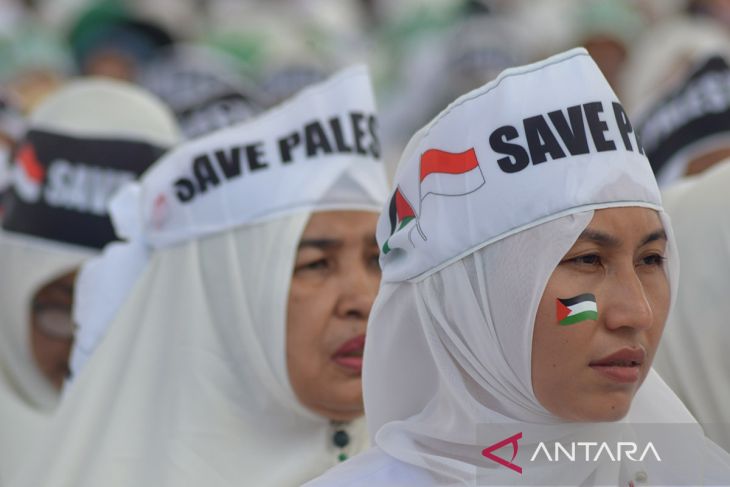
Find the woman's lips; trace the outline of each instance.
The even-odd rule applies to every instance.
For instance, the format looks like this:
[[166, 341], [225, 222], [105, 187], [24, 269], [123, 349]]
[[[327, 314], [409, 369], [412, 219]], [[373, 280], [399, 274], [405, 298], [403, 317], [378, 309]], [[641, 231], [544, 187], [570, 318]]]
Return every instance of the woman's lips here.
[[337, 351], [332, 356], [332, 360], [339, 365], [355, 371], [359, 373], [362, 371], [363, 355], [365, 340], [365, 335], [360, 335], [343, 343]]
[[615, 352], [600, 359], [592, 361], [589, 365], [593, 370], [614, 381], [621, 383], [635, 383], [640, 379], [641, 373], [641, 367], [645, 360], [645, 352], [643, 348], [640, 347], [636, 348], [623, 348]]
[[638, 381], [640, 377], [640, 366], [590, 366], [595, 370], [605, 376], [617, 382], [624, 383], [634, 383]]

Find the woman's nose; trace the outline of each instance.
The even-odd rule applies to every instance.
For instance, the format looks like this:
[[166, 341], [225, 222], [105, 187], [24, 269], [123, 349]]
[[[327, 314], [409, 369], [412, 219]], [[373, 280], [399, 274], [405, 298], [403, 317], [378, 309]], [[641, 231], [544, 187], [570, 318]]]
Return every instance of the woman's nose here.
[[605, 324], [607, 328], [612, 329], [626, 328], [647, 329], [651, 327], [653, 322], [653, 311], [641, 281], [633, 265], [630, 270], [624, 269], [616, 274], [602, 294], [601, 299], [598, 303], [599, 315], [603, 314]]

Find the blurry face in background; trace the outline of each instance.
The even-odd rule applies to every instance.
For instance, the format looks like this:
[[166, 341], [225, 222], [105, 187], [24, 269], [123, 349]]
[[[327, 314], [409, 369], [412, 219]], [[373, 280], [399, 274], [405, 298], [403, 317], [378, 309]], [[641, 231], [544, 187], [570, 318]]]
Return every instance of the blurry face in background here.
[[354, 419], [363, 414], [361, 375], [363, 350], [367, 320], [380, 283], [379, 251], [375, 238], [377, 214], [372, 212], [350, 211], [333, 211], [313, 214], [302, 235], [294, 266], [287, 311], [287, 364], [290, 383], [300, 402], [309, 409], [332, 420], [345, 421]]
[[14, 97], [18, 102], [18, 107], [22, 113], [27, 115], [47, 97], [61, 87], [64, 81], [61, 75], [51, 70], [37, 69], [23, 72], [15, 76], [5, 87]]
[[730, 157], [730, 147], [723, 147], [716, 150], [705, 152], [691, 159], [687, 164], [684, 175], [689, 176], [701, 173], [718, 163], [721, 162]]
[[[666, 250], [666, 238], [660, 218], [654, 210], [633, 207], [597, 210], [591, 222], [553, 272], [548, 282], [537, 311], [532, 343], [532, 384], [536, 397], [547, 410], [560, 418], [571, 421], [614, 421], [626, 415], [636, 392], [649, 371], [667, 318], [670, 300], [670, 289], [663, 262]], [[568, 325], [559, 325], [557, 315], [557, 298], [571, 298], [586, 293], [595, 295], [599, 317]]]
[[714, 20], [724, 24], [725, 27], [730, 27], [730, 0], [697, 0], [690, 2], [690, 6], [695, 8]]
[[627, 51], [623, 44], [609, 37], [596, 36], [584, 41], [584, 46], [599, 67], [613, 89], [617, 91], [620, 88], [619, 83], [620, 76], [627, 56]]
[[126, 81], [133, 81], [136, 73], [136, 67], [135, 62], [132, 58], [121, 51], [112, 49], [105, 49], [93, 54], [87, 61], [84, 67], [84, 74], [88, 76], [99, 76]]
[[73, 334], [74, 330], [72, 318], [73, 289], [76, 276], [76, 270], [58, 278], [45, 285], [37, 291], [32, 300], [31, 307], [31, 345], [34, 359], [44, 376], [59, 390], [68, 374], [70, 354], [73, 342]]

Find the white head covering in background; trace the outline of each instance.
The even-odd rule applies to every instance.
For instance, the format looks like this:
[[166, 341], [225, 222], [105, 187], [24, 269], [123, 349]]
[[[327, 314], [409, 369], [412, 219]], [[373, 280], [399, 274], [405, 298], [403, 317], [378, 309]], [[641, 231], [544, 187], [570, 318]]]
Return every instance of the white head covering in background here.
[[632, 47], [624, 69], [621, 89], [622, 97], [626, 110], [634, 119], [663, 96], [685, 77], [686, 73], [701, 59], [712, 54], [728, 54], [730, 50], [730, 35], [722, 26], [710, 19], [677, 15], [666, 19], [651, 26]]
[[706, 158], [714, 154], [714, 160], [722, 160], [730, 150], [730, 99], [727, 95], [730, 90], [730, 65], [724, 55], [709, 55], [696, 63], [673, 89], [667, 92], [643, 113], [637, 121], [637, 130], [656, 176], [659, 187], [666, 188], [688, 174], [699, 172], [698, 163], [709, 163]]
[[30, 341], [30, 307], [33, 296], [45, 284], [73, 270], [114, 237], [104, 203], [120, 183], [134, 178], [178, 139], [178, 132], [171, 112], [158, 101], [140, 89], [124, 83], [102, 80], [84, 80], [72, 83], [47, 99], [32, 113], [27, 134], [21, 142], [12, 172], [12, 186], [5, 200], [6, 216], [0, 236], [0, 484], [4, 482], [28, 450], [27, 444], [46, 426], [47, 417], [58, 401], [58, 393], [41, 373], [33, 358]]
[[[595, 431], [596, 424], [568, 423], [548, 412], [534, 395], [531, 377], [532, 335], [538, 304], [553, 270], [591, 220], [594, 209], [635, 206], [658, 210], [669, 237], [667, 271], [673, 290], [676, 286], [677, 267], [669, 224], [662, 211], [659, 192], [648, 163], [616, 97], [584, 49], [575, 49], [535, 64], [506, 70], [495, 81], [459, 98], [412, 139], [401, 160], [390, 212], [381, 215], [377, 238], [382, 247], [383, 282], [371, 314], [365, 353], [364, 390], [368, 425], [376, 447], [307, 485], [316, 486], [366, 486], [496, 485], [627, 485], [641, 479], [655, 486], [657, 480], [696, 481], [697, 471], [684, 465], [679, 473], [665, 464], [602, 463], [528, 462], [525, 451], [535, 451], [534, 428], [544, 427], [548, 440], [575, 440]], [[694, 423], [692, 417], [656, 373], [650, 371], [624, 422]], [[495, 442], [479, 436], [479, 426], [487, 425], [486, 432], [527, 429], [516, 461], [525, 468], [520, 474], [482, 456], [482, 449]], [[722, 472], [730, 478], [730, 460], [709, 443], [709, 452], [728, 464]], [[688, 451], [704, 451], [705, 437], [697, 432]], [[607, 440], [618, 434], [609, 425]]]
[[[12, 96], [0, 88], [0, 196], [10, 183], [10, 175], [9, 171], [10, 161], [9, 159], [13, 144], [24, 133], [24, 125], [25, 121], [15, 105], [16, 103]], [[0, 220], [2, 217], [2, 201], [0, 201]]]
[[[13, 485], [74, 486], [295, 486], [336, 464], [339, 450], [332, 444], [333, 425], [300, 405], [288, 380], [285, 352], [286, 314], [290, 282], [300, 236], [312, 211], [341, 210], [379, 211], [386, 197], [384, 170], [379, 154], [373, 94], [365, 67], [348, 69], [251, 121], [190, 141], [167, 154], [137, 183], [124, 188], [111, 206], [116, 227], [131, 242], [113, 246], [81, 271], [77, 313], [83, 330], [78, 343], [87, 354], [104, 338], [68, 390], [53, 427], [36, 458]], [[368, 442], [361, 419], [351, 426], [352, 453]]]
[[656, 368], [704, 427], [709, 437], [725, 449], [730, 450], [730, 373], [729, 337], [727, 328], [730, 309], [727, 293], [730, 288], [730, 231], [728, 218], [724, 217], [730, 205], [730, 162], [726, 160], [703, 174], [689, 178], [663, 193], [664, 207], [671, 216], [683, 269], [677, 298], [669, 317], [655, 361]]
[[153, 61], [146, 64], [137, 78], [140, 84], [162, 98], [172, 108], [178, 119], [186, 138], [194, 138], [248, 119], [262, 110], [262, 97], [251, 81], [246, 78], [237, 70], [235, 61], [223, 52], [194, 44], [176, 44], [157, 54]]

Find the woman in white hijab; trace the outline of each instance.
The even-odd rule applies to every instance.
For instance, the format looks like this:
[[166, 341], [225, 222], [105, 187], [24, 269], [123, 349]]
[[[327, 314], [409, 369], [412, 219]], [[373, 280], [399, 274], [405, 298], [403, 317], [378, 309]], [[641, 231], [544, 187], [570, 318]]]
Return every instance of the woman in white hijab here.
[[380, 160], [372, 91], [365, 68], [347, 70], [255, 119], [190, 141], [167, 154], [136, 184], [128, 186], [112, 201], [111, 210], [117, 230], [130, 242], [113, 246], [82, 271], [77, 315], [86, 330], [78, 346], [95, 350], [69, 387], [50, 434], [31, 463], [11, 486], [291, 486], [301, 484], [362, 449], [367, 442], [363, 423], [360, 373], [365, 326], [379, 281], [375, 221], [386, 196], [384, 169]]
[[178, 140], [179, 134], [172, 113], [158, 100], [146, 92], [126, 83], [98, 80], [77, 80], [49, 97], [30, 115], [28, 130], [20, 141], [11, 173], [11, 186], [4, 200], [6, 213], [0, 233], [0, 484], [4, 485], [30, 447], [32, 440], [42, 431], [58, 401], [60, 388], [67, 373], [73, 330], [71, 308], [75, 272], [81, 263], [115, 237], [104, 205], [120, 185], [138, 176], [170, 146]]
[[730, 288], [730, 232], [728, 219], [718, 215], [724, 215], [730, 207], [730, 161], [726, 160], [704, 173], [690, 178], [662, 193], [665, 210], [671, 215], [677, 242], [677, 248], [682, 260], [682, 278], [679, 286], [677, 299], [667, 322], [667, 326], [656, 360], [656, 368], [704, 427], [709, 437], [726, 450], [730, 450], [730, 357], [728, 350], [730, 340], [727, 327], [730, 305], [727, 295]]
[[535, 64], [507, 70], [494, 81], [456, 100], [412, 139], [401, 160], [390, 212], [381, 215], [378, 231], [383, 279], [371, 316], [365, 356], [364, 387], [366, 413], [374, 448], [336, 468], [306, 486], [562, 485], [697, 485], [730, 481], [729, 456], [704, 437], [690, 414], [650, 367], [676, 285], [676, 265], [671, 232], [652, 172], [620, 104], [585, 49], [575, 49]]

